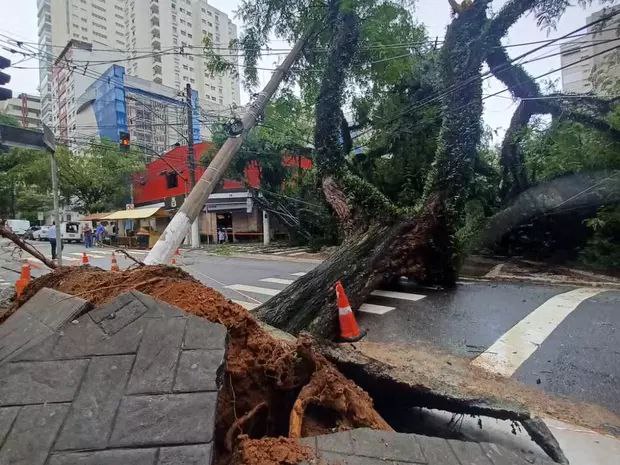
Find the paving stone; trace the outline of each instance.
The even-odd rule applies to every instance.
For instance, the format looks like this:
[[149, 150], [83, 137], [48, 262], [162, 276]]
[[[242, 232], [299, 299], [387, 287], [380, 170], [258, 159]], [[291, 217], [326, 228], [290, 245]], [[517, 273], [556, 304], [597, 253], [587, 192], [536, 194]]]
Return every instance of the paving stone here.
[[69, 408], [69, 404], [44, 404], [42, 405], [30, 405], [22, 407], [8, 436], [0, 452], [0, 464], [21, 465], [41, 465], [45, 463], [50, 448], [61, 424]]
[[199, 444], [201, 445], [196, 445], [172, 447], [163, 447], [160, 449], [158, 465], [211, 465], [211, 458], [212, 448], [211, 444]]
[[22, 306], [18, 312], [27, 312], [29, 313], [51, 329], [56, 330], [86, 311], [91, 306], [86, 300], [57, 291], [53, 289], [43, 288], [25, 303]]
[[453, 440], [448, 440], [448, 442], [455, 454], [459, 459], [461, 463], [469, 465], [493, 465], [482, 449], [479, 443], [470, 442]]
[[317, 444], [317, 449], [323, 451], [336, 452], [346, 454], [353, 454], [354, 452], [350, 431], [342, 431], [344, 432], [333, 433], [333, 434], [317, 436], [316, 438]]
[[224, 347], [227, 333], [226, 327], [220, 324], [210, 322], [206, 319], [194, 316], [189, 316], [186, 327], [186, 332], [184, 342], [184, 349], [220, 349]]
[[416, 435], [372, 430], [367, 428], [353, 430], [351, 433], [354, 451], [356, 455], [381, 458], [391, 460], [398, 460], [424, 463], [425, 459], [417, 440]]
[[33, 316], [28, 313], [18, 311], [9, 317], [0, 327], [0, 364], [3, 364], [17, 357], [21, 353], [30, 349], [45, 339], [53, 334], [53, 330], [46, 326]]
[[130, 291], [133, 297], [140, 301], [144, 305], [149, 309], [144, 316], [146, 318], [173, 318], [180, 317], [185, 318], [188, 314], [182, 310], [163, 301], [155, 299], [149, 295], [136, 291]]
[[349, 455], [331, 452], [320, 452], [319, 456], [322, 460], [327, 462], [331, 465], [398, 465], [407, 465], [415, 463], [413, 462], [407, 462], [390, 460], [372, 457], [356, 456]]
[[74, 449], [103, 449], [107, 444], [107, 439], [110, 434], [114, 417], [123, 394], [124, 388], [132, 366], [134, 356], [126, 355], [124, 356], [105, 356], [93, 358], [89, 366], [60, 435], [55, 445], [55, 450]]
[[20, 407], [7, 407], [3, 408], [0, 408], [0, 446], [3, 442], [10, 429], [19, 411]]
[[107, 304], [89, 313], [90, 317], [109, 335], [113, 335], [123, 328], [142, 316], [148, 311], [147, 307], [131, 293], [124, 293], [115, 299]]
[[140, 319], [129, 324], [111, 336], [106, 334], [87, 314], [77, 320], [77, 324], [70, 323], [63, 328], [62, 334], [53, 350], [53, 358], [64, 359], [97, 355], [110, 355], [136, 353], [142, 336], [144, 321]]
[[126, 450], [111, 450], [92, 452], [64, 453], [56, 454], [52, 455], [47, 465], [153, 465], [156, 457], [157, 449], [128, 449]]
[[50, 354], [52, 354], [55, 346], [60, 336], [58, 333], [53, 333], [37, 344], [30, 348], [20, 352], [20, 353], [10, 358], [12, 362], [19, 361], [39, 361], [50, 360]]
[[[495, 444], [489, 443], [480, 443], [481, 447], [487, 456], [494, 465], [530, 465], [530, 463], [535, 463], [527, 460], [515, 452], [504, 447], [501, 447]], [[537, 457], [533, 460], [538, 464], [551, 464], [554, 462]]]
[[173, 318], [171, 319], [149, 319], [140, 344], [127, 390], [129, 394], [150, 393], [160, 393], [171, 392], [173, 387], [175, 370], [184, 333], [186, 320], [181, 318]]
[[109, 444], [114, 447], [150, 445], [168, 445], [194, 443], [206, 443], [212, 441], [217, 397], [217, 392], [145, 396], [129, 396], [122, 399], [114, 429]]
[[423, 453], [427, 460], [429, 465], [461, 465], [457, 459], [452, 449], [444, 438], [428, 437], [420, 437], [419, 440]]
[[0, 405], [19, 405], [52, 402], [65, 402], [72, 401], [89, 360], [76, 359], [76, 360], [31, 362], [22, 362], [8, 363], [0, 366]]
[[174, 389], [177, 392], [206, 391], [210, 390], [213, 391], [218, 389], [216, 381], [218, 370], [223, 363], [224, 355], [224, 350], [190, 350], [182, 352], [179, 360]]

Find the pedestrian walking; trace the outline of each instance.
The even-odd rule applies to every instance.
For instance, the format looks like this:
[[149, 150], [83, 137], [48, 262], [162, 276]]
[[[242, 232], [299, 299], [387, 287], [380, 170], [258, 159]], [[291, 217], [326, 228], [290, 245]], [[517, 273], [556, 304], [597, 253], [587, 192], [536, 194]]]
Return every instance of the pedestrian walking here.
[[[57, 257], [56, 251], [57, 241], [57, 237], [55, 223], [54, 221], [48, 231], [48, 238], [51, 248], [51, 252], [52, 260], [55, 260]], [[62, 237], [61, 240], [61, 251], [62, 249]]]
[[225, 234], [223, 230], [224, 229], [218, 229], [217, 232], [218, 244], [223, 244], [225, 241]]
[[91, 248], [93, 245], [93, 231], [91, 227], [88, 224], [84, 226], [83, 232], [84, 244], [86, 248]]

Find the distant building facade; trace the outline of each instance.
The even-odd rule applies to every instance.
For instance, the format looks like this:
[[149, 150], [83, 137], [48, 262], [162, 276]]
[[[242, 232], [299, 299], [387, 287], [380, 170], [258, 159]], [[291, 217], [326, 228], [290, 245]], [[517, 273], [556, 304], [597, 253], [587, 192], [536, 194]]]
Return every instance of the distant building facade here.
[[41, 129], [41, 100], [39, 96], [23, 93], [14, 98], [13, 98], [0, 102], [0, 113], [13, 117], [18, 120], [21, 127], [28, 129]]
[[[96, 75], [98, 65], [103, 65], [106, 69], [112, 64], [124, 65], [127, 75], [140, 78], [170, 87], [182, 92], [188, 82], [198, 93], [198, 98], [205, 113], [223, 115], [240, 102], [240, 86], [238, 76], [227, 73], [213, 76], [207, 69], [203, 51], [203, 39], [208, 36], [216, 47], [231, 55], [238, 52], [227, 52], [229, 41], [237, 37], [237, 26], [222, 12], [207, 4], [207, 0], [37, 0], [39, 47], [41, 51], [40, 66], [40, 90], [42, 101], [42, 120], [52, 126], [55, 112], [52, 80], [60, 67], [69, 73], [86, 77]], [[66, 47], [70, 40], [91, 44], [91, 54], [67, 54]], [[65, 54], [64, 61], [58, 61], [61, 54]], [[106, 58], [101, 58], [100, 51]]]
[[[562, 70], [562, 88], [564, 92], [573, 93], [617, 94], [618, 89], [613, 89], [620, 81], [620, 34], [620, 15], [616, 15], [608, 21], [588, 29], [588, 34], [566, 43], [561, 46], [561, 65], [567, 67]], [[596, 12], [586, 18], [586, 23], [590, 23], [599, 19], [612, 11], [619, 12], [620, 6]], [[606, 50], [610, 50], [605, 53], [600, 53]]]

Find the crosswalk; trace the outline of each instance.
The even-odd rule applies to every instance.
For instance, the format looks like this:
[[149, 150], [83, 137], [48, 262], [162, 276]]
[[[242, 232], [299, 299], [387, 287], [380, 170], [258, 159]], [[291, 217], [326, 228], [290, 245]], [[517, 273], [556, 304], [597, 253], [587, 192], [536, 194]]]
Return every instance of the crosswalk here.
[[3, 278], [1, 276], [0, 279], [0, 287], [6, 287], [11, 286], [11, 283]]
[[[114, 251], [110, 249], [96, 249], [90, 250], [91, 249], [78, 252], [65, 252], [62, 256], [62, 260], [70, 264], [74, 264], [80, 262], [84, 253], [85, 253], [89, 260], [98, 260], [105, 259], [110, 260], [111, 256]], [[138, 256], [143, 256], [148, 254], [148, 251], [142, 250], [127, 250], [125, 251], [131, 255]], [[40, 260], [34, 257], [29, 256], [26, 259], [29, 263], [42, 264]], [[51, 254], [45, 250], [45, 252], [41, 251], [45, 257], [51, 259]], [[123, 258], [123, 254], [116, 253], [117, 258], [121, 259]]]
[[[249, 300], [232, 300], [247, 309], [252, 310], [261, 304], [257, 300], [245, 294], [246, 293], [262, 296], [270, 298], [279, 294], [282, 290], [281, 288], [265, 287], [271, 284], [287, 286], [295, 282], [299, 277], [304, 276], [307, 272], [296, 272], [290, 274], [291, 278], [273, 277], [260, 278], [256, 284], [231, 284], [224, 287], [230, 290], [236, 292]], [[425, 298], [427, 295], [413, 293], [382, 290], [376, 290], [371, 293], [371, 296], [400, 301], [405, 301], [414, 302]], [[366, 302], [358, 310], [361, 312], [373, 315], [384, 315], [396, 309], [396, 306], [392, 306]], [[247, 301], [254, 300], [254, 302]]]

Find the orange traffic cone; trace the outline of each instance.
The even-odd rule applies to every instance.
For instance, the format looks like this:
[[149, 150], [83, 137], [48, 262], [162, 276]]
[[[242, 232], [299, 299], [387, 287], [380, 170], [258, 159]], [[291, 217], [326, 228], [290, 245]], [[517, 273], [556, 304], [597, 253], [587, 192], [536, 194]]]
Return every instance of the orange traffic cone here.
[[114, 253], [112, 253], [111, 258], [111, 271], [116, 272], [116, 271], [120, 271], [120, 269], [118, 265], [117, 260]]
[[340, 339], [347, 342], [354, 342], [359, 340], [367, 334], [361, 331], [360, 330], [343, 287], [340, 281], [338, 281], [335, 286], [339, 316], [340, 334]]
[[25, 288], [29, 283], [31, 279], [31, 270], [29, 264], [22, 265], [20, 277], [15, 283], [16, 295], [17, 297], [21, 296]]
[[89, 265], [89, 259], [86, 253], [84, 251], [81, 262], [83, 266], [84, 265]]

